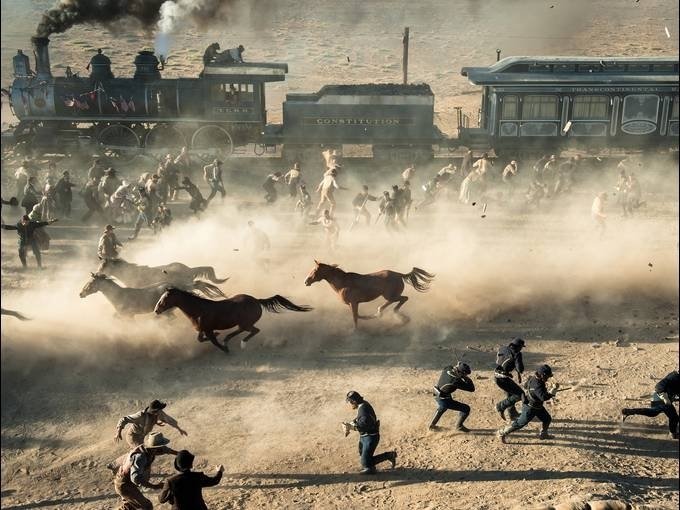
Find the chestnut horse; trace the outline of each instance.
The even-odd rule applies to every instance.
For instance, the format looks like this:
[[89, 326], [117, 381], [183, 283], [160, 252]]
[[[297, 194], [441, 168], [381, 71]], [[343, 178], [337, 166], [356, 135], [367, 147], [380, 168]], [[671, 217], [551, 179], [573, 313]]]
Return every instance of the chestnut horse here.
[[[253, 325], [261, 318], [263, 309], [275, 313], [285, 310], [304, 312], [312, 310], [309, 306], [297, 305], [279, 295], [264, 299], [258, 299], [249, 295], [239, 294], [226, 299], [215, 301], [202, 298], [190, 292], [171, 287], [166, 290], [157, 302], [154, 311], [158, 314], [177, 306], [190, 320], [198, 333], [197, 341], [202, 342], [208, 340], [224, 352], [228, 352], [227, 342], [241, 332], [250, 333], [241, 340], [242, 345], [261, 331]], [[218, 341], [215, 331], [226, 330], [235, 327], [239, 328], [225, 336], [222, 345]]]
[[[321, 263], [315, 260], [316, 265], [305, 281], [306, 286], [325, 279], [339, 296], [345, 304], [349, 305], [352, 312], [355, 327], [356, 329], [358, 319], [369, 319], [381, 316], [383, 311], [393, 303], [398, 303], [393, 310], [405, 324], [410, 319], [399, 310], [409, 298], [402, 294], [406, 282], [420, 292], [427, 291], [434, 275], [418, 268], [414, 267], [411, 272], [406, 274], [385, 270], [369, 274], [360, 274], [342, 271], [338, 266]], [[361, 316], [358, 312], [359, 303], [369, 302], [374, 300], [381, 296], [387, 301], [379, 306], [375, 316]]]

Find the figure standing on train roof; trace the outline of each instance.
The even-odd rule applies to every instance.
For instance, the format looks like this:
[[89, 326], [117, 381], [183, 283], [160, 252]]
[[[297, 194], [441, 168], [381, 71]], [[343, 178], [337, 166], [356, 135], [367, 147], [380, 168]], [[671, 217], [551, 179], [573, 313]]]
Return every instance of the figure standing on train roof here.
[[97, 80], [112, 79], [114, 78], [111, 69], [111, 60], [103, 53], [101, 48], [97, 50], [97, 54], [92, 57], [89, 63], [86, 67], [86, 69], [91, 71], [90, 77]]

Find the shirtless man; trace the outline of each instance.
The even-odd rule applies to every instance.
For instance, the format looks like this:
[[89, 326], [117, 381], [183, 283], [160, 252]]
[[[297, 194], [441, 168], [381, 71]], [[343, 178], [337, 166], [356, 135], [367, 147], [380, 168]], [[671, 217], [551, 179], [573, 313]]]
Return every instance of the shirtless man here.
[[323, 179], [319, 184], [315, 192], [320, 192], [320, 199], [317, 208], [317, 212], [321, 210], [325, 205], [327, 201], [329, 205], [330, 203], [329, 212], [332, 216], [336, 203], [333, 194], [335, 189], [347, 190], [347, 188], [339, 186], [336, 181], [337, 171], [333, 168]]

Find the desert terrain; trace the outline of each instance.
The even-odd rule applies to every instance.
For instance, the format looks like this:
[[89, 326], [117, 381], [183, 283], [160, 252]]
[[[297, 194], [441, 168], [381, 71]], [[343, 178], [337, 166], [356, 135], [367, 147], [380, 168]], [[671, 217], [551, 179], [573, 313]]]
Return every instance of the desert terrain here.
[[[212, 474], [217, 463], [226, 466], [224, 481], [204, 494], [211, 509], [532, 509], [571, 503], [573, 510], [592, 500], [617, 500], [646, 509], [678, 507], [678, 442], [669, 439], [664, 417], [620, 419], [621, 407], [645, 406], [656, 382], [678, 366], [678, 158], [636, 155], [629, 163], [639, 177], [646, 205], [631, 218], [623, 218], [614, 194], [615, 164], [580, 173], [573, 192], [532, 210], [521, 206], [532, 162], [520, 162], [520, 184], [511, 200], [495, 182], [484, 219], [479, 205], [460, 205], [453, 196], [412, 215], [407, 231], [390, 236], [380, 224], [348, 230], [352, 220], [350, 201], [363, 182], [377, 192], [396, 182], [402, 169], [348, 159], [340, 179], [349, 190], [337, 192], [340, 241], [334, 253], [324, 245], [322, 229], [299, 221], [287, 196], [266, 208], [260, 185], [272, 169], [285, 170], [276, 159], [235, 158], [225, 164], [226, 199], [216, 199], [201, 219], [188, 215], [186, 194], [171, 204], [175, 223], [156, 237], [145, 229], [137, 242], [124, 242], [132, 229], [119, 227], [124, 259], [147, 266], [173, 262], [215, 266], [225, 294], [247, 293], [261, 298], [279, 294], [315, 308], [309, 313], [264, 314], [258, 325], [262, 331], [242, 349], [232, 340], [228, 356], [209, 344], [200, 342], [184, 316], [119, 319], [101, 293], [81, 299], [79, 292], [97, 266], [96, 245], [102, 226], [81, 223], [82, 201], [76, 196], [73, 216], [47, 228], [53, 240], [40, 272], [29, 253], [29, 271], [20, 271], [14, 232], [1, 232], [2, 307], [19, 310], [33, 320], [24, 322], [3, 315], [1, 337], [2, 509], [114, 509], [118, 504], [106, 464], [126, 451], [113, 440], [117, 420], [160, 398], [189, 435], [163, 427], [172, 447], [196, 454], [196, 467]], [[484, 2], [236, 2], [230, 23], [204, 30], [192, 28], [172, 40], [169, 76], [199, 73], [201, 55], [207, 43], [245, 44], [250, 61], [288, 61], [291, 71], [285, 83], [268, 88], [271, 121], [278, 121], [285, 92], [316, 90], [326, 83], [391, 82], [400, 78], [401, 29], [411, 26], [411, 79], [432, 84], [441, 126], [452, 126], [456, 105], [471, 113], [478, 107], [478, 92], [459, 75], [460, 66], [492, 64], [497, 46], [507, 55], [677, 55], [678, 6], [668, 1], [619, 2]], [[503, 424], [493, 406], [503, 395], [493, 382], [495, 350], [515, 336], [524, 337], [527, 371], [548, 362], [565, 390], [551, 405], [553, 440], [538, 441], [536, 422], [501, 443], [494, 434]], [[418, 266], [437, 275], [428, 293], [406, 288], [408, 324], [403, 326], [390, 312], [353, 330], [350, 313], [325, 282], [303, 285], [315, 258], [361, 274], [387, 268], [405, 273]], [[52, 37], [50, 48], [54, 73], [68, 65], [80, 72], [98, 46], [111, 56], [116, 74], [129, 74], [134, 53], [154, 40], [132, 24], [109, 31], [86, 25]], [[397, 469], [384, 467], [375, 477], [358, 476], [357, 436], [343, 437], [339, 422], [354, 418], [343, 397], [352, 388], [372, 402], [382, 423], [380, 450], [397, 449]], [[442, 368], [458, 359], [471, 364], [476, 392], [455, 394], [472, 407], [468, 434], [454, 433], [455, 413], [444, 414], [439, 432], [426, 431], [435, 406], [430, 390]], [[11, 55], [27, 43], [39, 14], [50, 2], [2, 3], [2, 84], [9, 83]], [[243, 241], [251, 219], [272, 239], [269, 270], [259, 267]], [[589, 216], [594, 195], [609, 191], [607, 231], [600, 240]], [[13, 195], [18, 156], [3, 154], [2, 198]], [[444, 164], [436, 161], [419, 169], [413, 186], [416, 201], [423, 197], [419, 187]], [[54, 155], [59, 169], [70, 169], [81, 184], [87, 162]], [[154, 161], [140, 159], [119, 171], [130, 179], [154, 168]], [[156, 460], [153, 481], [173, 474], [171, 459]], [[4, 206], [4, 222], [15, 222], [21, 210]], [[310, 168], [306, 178], [315, 185], [323, 169]], [[361, 305], [364, 313], [372, 313], [379, 302]]]

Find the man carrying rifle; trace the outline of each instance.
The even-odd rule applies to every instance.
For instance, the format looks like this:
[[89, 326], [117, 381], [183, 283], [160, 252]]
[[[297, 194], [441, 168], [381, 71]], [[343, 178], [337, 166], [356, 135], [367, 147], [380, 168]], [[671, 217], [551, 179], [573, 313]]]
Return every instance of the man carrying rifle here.
[[377, 455], [373, 455], [379, 443], [380, 437], [379, 431], [380, 423], [371, 405], [356, 391], [349, 391], [346, 397], [347, 402], [352, 408], [357, 410], [357, 417], [351, 422], [343, 422], [342, 425], [346, 437], [352, 429], [359, 432], [359, 452], [361, 459], [362, 469], [359, 474], [367, 475], [371, 475], [376, 473], [375, 465], [387, 461], [391, 462], [393, 468], [395, 467], [397, 455], [396, 451], [390, 451]]
[[525, 385], [526, 390], [523, 405], [522, 411], [519, 417], [506, 427], [498, 431], [497, 434], [503, 443], [506, 443], [506, 437], [511, 433], [524, 427], [536, 417], [542, 422], [542, 428], [538, 438], [544, 440], [551, 439], [555, 436], [548, 434], [548, 429], [552, 419], [550, 415], [544, 406], [545, 402], [555, 397], [559, 387], [558, 383], [554, 383], [549, 390], [546, 386], [547, 380], [553, 376], [552, 370], [549, 365], [542, 365], [527, 381]]
[[368, 201], [376, 201], [378, 198], [368, 193], [368, 185], [363, 185], [362, 191], [356, 195], [352, 202], [355, 212], [355, 216], [350, 229], [351, 231], [359, 221], [362, 215], [366, 221], [366, 225], [370, 225], [371, 215], [366, 206]]
[[470, 430], [463, 425], [469, 415], [471, 410], [469, 405], [453, 400], [452, 395], [457, 389], [464, 391], [475, 392], [474, 382], [468, 377], [471, 373], [471, 369], [469, 365], [459, 361], [455, 366], [449, 365], [443, 369], [438, 382], [434, 387], [435, 399], [438, 407], [428, 428], [431, 430], [436, 430], [438, 421], [447, 410], [454, 410], [459, 411], [459, 417], [456, 426], [456, 430], [468, 433]]
[[519, 383], [522, 383], [522, 374], [524, 370], [522, 355], [521, 351], [525, 344], [524, 340], [520, 338], [515, 338], [506, 346], [500, 348], [497, 353], [496, 368], [494, 372], [494, 376], [497, 386], [506, 393], [506, 398], [496, 404], [496, 410], [504, 421], [506, 420], [505, 411], [508, 411], [510, 419], [514, 420], [519, 417], [519, 413], [514, 405], [521, 400], [524, 395], [524, 391], [513, 379], [512, 371], [516, 371]]
[[674, 406], [673, 402], [680, 398], [680, 375], [676, 369], [656, 384], [654, 393], [649, 408], [626, 408], [622, 409], [623, 421], [629, 416], [634, 415], [641, 415], [651, 417], [655, 417], [662, 413], [668, 417], [668, 425], [671, 439], [678, 439], [678, 426], [679, 420], [678, 413]]

